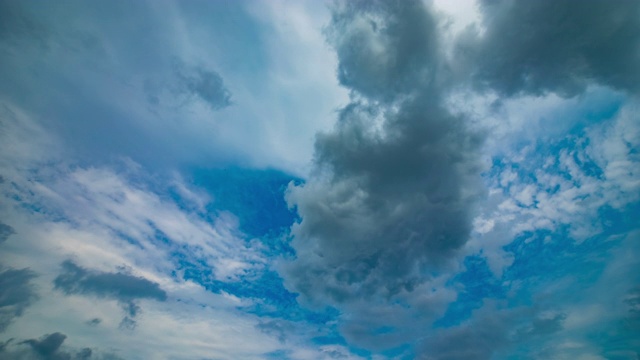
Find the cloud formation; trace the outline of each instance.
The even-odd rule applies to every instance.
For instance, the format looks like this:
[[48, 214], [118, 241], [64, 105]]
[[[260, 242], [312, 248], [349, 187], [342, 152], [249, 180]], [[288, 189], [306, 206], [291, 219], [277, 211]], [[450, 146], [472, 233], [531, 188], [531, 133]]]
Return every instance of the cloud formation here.
[[[0, 99], [0, 263], [0, 359], [108, 359], [105, 348], [127, 358], [369, 359], [635, 358], [640, 347], [636, 334], [640, 328], [637, 213], [640, 196], [638, 77], [638, 2], [589, 0], [577, 5], [568, 0], [525, 2], [510, 0], [391, 0], [319, 2], [88, 2], [65, 0], [51, 3], [0, 3], [0, 69]], [[315, 142], [315, 162], [305, 167]], [[463, 15], [446, 18], [448, 9]], [[298, 178], [279, 171], [296, 171]]]
[[297, 259], [288, 265], [285, 273], [290, 286], [309, 300], [325, 300], [335, 304], [375, 295], [389, 298], [402, 292], [410, 292], [450, 258], [467, 240], [475, 200], [481, 190], [476, 182], [479, 173], [478, 152], [483, 137], [468, 130], [463, 119], [452, 115], [442, 105], [443, 90], [437, 76], [441, 62], [438, 52], [436, 22], [429, 10], [420, 1], [381, 2], [345, 2], [336, 7], [328, 32], [339, 58], [339, 76], [342, 84], [351, 90], [352, 102], [341, 110], [334, 130], [316, 137], [316, 173], [303, 185], [290, 187], [287, 198], [290, 205], [296, 208], [303, 220], [292, 228]]
[[76, 294], [93, 295], [101, 297], [108, 297], [120, 300], [147, 299], [151, 299], [164, 302], [167, 298], [166, 292], [160, 288], [159, 284], [153, 282], [143, 278], [120, 272], [116, 273], [93, 271], [84, 268], [69, 260], [62, 263], [63, 272], [53, 281], [56, 288], [68, 294]]
[[221, 76], [215, 71], [200, 67], [196, 67], [192, 69], [186, 69], [180, 66], [176, 71], [177, 75], [184, 87], [183, 91], [197, 96], [207, 103], [213, 110], [218, 110], [231, 105], [231, 92], [227, 89]]
[[26, 308], [38, 297], [30, 281], [36, 276], [30, 269], [10, 269], [1, 269], [0, 276], [0, 333], [5, 331], [15, 318], [21, 316]]
[[67, 294], [74, 294], [91, 295], [103, 298], [109, 298], [117, 300], [123, 308], [125, 315], [121, 323], [121, 328], [134, 328], [136, 324], [134, 319], [141, 309], [135, 300], [144, 299], [149, 299], [159, 301], [164, 301], [168, 298], [166, 292], [160, 288], [159, 284], [148, 280], [142, 277], [138, 277], [122, 272], [114, 273], [94, 271], [89, 270], [82, 267], [69, 260], [62, 263], [63, 272], [55, 278], [54, 283], [55, 288], [62, 291]]
[[587, 1], [578, 3], [568, 0], [517, 1], [510, 0], [482, 0], [479, 5], [483, 18], [481, 30], [476, 27], [469, 28], [459, 41], [456, 56], [457, 60], [466, 63], [471, 70], [473, 79], [480, 88], [492, 89], [504, 95], [531, 94], [540, 95], [550, 91], [565, 96], [571, 96], [581, 92], [590, 84], [596, 83], [635, 93], [640, 90], [640, 25], [640, 3], [633, 0], [607, 1]]
[[505, 308], [493, 302], [489, 302], [485, 307], [475, 313], [474, 319], [459, 326], [442, 329], [425, 339], [418, 351], [418, 358], [427, 360], [488, 360], [496, 357], [503, 358], [507, 354], [514, 354], [513, 348], [526, 343], [533, 343], [540, 338], [562, 331], [566, 314], [544, 314], [534, 307]]
[[73, 348], [63, 345], [68, 336], [60, 332], [53, 332], [55, 333], [46, 334], [37, 339], [29, 339], [21, 341], [17, 341], [13, 338], [0, 345], [0, 360], [84, 360], [90, 359], [113, 360], [121, 360], [121, 358], [111, 353], [101, 351], [97, 353], [89, 347], [78, 349]]
[[1, 244], [7, 240], [11, 235], [15, 234], [15, 230], [10, 226], [6, 224], [0, 222], [0, 244]]

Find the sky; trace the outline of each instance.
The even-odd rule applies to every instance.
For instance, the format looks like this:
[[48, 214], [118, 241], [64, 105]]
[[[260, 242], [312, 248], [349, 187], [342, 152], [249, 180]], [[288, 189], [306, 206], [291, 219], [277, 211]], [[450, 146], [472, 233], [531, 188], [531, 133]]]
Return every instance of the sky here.
[[454, 0], [355, 0], [345, 1], [241, 0], [135, 0], [0, 0], [0, 360], [159, 359], [419, 359], [423, 360], [556, 359], [640, 359], [640, 2], [633, 0]]

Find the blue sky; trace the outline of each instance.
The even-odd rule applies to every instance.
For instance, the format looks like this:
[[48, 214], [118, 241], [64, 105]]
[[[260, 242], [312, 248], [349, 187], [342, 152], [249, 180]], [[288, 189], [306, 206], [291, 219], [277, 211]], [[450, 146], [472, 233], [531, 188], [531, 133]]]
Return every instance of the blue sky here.
[[640, 144], [640, 4], [636, 1], [510, 1], [506, 0], [410, 1], [13, 1], [0, 1], [0, 359], [637, 359], [640, 354]]

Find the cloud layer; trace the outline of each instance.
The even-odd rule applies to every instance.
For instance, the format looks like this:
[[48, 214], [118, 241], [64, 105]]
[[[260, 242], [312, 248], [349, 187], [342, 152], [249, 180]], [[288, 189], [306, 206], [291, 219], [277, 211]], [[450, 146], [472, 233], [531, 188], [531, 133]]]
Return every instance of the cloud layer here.
[[57, 2], [0, 2], [0, 359], [475, 359], [634, 359], [638, 357], [639, 299], [640, 114], [640, 4], [636, 1], [554, 1], [470, 0], [450, 1], [224, 2], [193, 1], [87, 2], [64, 0]]
[[288, 203], [296, 208], [302, 219], [292, 230], [297, 258], [286, 270], [292, 288], [312, 300], [318, 298], [338, 303], [375, 295], [388, 298], [402, 292], [410, 292], [443, 264], [466, 242], [471, 226], [474, 202], [480, 193], [478, 151], [482, 143], [482, 136], [468, 130], [462, 119], [449, 113], [442, 104], [444, 91], [436, 78], [442, 63], [437, 50], [436, 20], [421, 2], [349, 2], [335, 9], [329, 35], [339, 57], [339, 76], [342, 84], [352, 90], [352, 102], [341, 110], [334, 131], [318, 135], [316, 142], [316, 174], [303, 185], [290, 187]]

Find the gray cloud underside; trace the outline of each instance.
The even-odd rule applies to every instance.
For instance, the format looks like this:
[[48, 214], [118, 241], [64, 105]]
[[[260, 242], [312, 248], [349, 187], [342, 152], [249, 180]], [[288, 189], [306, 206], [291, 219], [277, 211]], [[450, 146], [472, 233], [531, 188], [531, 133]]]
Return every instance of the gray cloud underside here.
[[36, 276], [30, 269], [5, 269], [0, 274], [0, 332], [3, 332], [12, 322], [15, 318], [21, 316], [24, 311], [37, 297], [34, 289], [30, 282]]
[[433, 360], [488, 360], [505, 348], [510, 347], [556, 333], [562, 329], [565, 318], [565, 314], [558, 314], [544, 318], [536, 315], [534, 309], [528, 308], [505, 309], [501, 310], [489, 307], [478, 312], [475, 320], [461, 326], [444, 329], [433, 336], [429, 337], [423, 342], [422, 347], [419, 351], [419, 358]]
[[[356, 314], [364, 311], [348, 305], [376, 297], [388, 302], [410, 293], [451, 260], [468, 239], [476, 201], [484, 192], [478, 180], [481, 167], [479, 157], [485, 134], [471, 130], [466, 119], [451, 115], [443, 101], [450, 93], [462, 87], [493, 91], [508, 96], [554, 92], [564, 97], [578, 94], [591, 83], [637, 93], [639, 83], [640, 3], [631, 1], [605, 2], [588, 1], [579, 6], [573, 1], [498, 1], [482, 2], [484, 35], [470, 27], [456, 41], [453, 62], [448, 63], [439, 43], [438, 20], [421, 1], [351, 1], [336, 4], [326, 34], [339, 59], [338, 76], [341, 84], [350, 90], [351, 102], [341, 110], [333, 131], [319, 134], [316, 139], [315, 171], [304, 185], [290, 187], [287, 194], [288, 204], [297, 209], [302, 221], [292, 227], [293, 242], [298, 257], [282, 266], [287, 287], [301, 294], [302, 301], [339, 306], [349, 314], [345, 328], [357, 328], [363, 323]], [[493, 320], [488, 315], [469, 327], [455, 327], [426, 343], [424, 353], [439, 359], [488, 359], [500, 349], [514, 344], [506, 335], [482, 330], [491, 328]], [[565, 318], [538, 319], [531, 329], [521, 331], [519, 336], [526, 338], [557, 331]], [[514, 323], [497, 318], [499, 328], [511, 331]], [[365, 335], [353, 335], [346, 340], [358, 343]], [[368, 329], [384, 323], [371, 318]]]
[[177, 75], [184, 87], [184, 91], [200, 97], [203, 100], [214, 110], [218, 110], [231, 105], [231, 92], [227, 89], [221, 76], [215, 71], [200, 67], [196, 67], [191, 69], [187, 69], [181, 68], [176, 70]]
[[15, 234], [15, 233], [14, 229], [10, 226], [6, 224], [2, 223], [0, 223], [0, 244], [1, 244], [7, 240], [11, 235]]
[[134, 319], [141, 309], [135, 300], [142, 299], [148, 299], [160, 301], [164, 301], [168, 298], [166, 292], [160, 288], [159, 284], [155, 283], [144, 278], [131, 275], [124, 273], [113, 273], [93, 271], [81, 267], [71, 261], [68, 260], [62, 263], [63, 272], [55, 278], [54, 283], [55, 288], [62, 291], [67, 294], [74, 294], [91, 295], [103, 298], [108, 298], [117, 300], [124, 311], [125, 315], [120, 324], [120, 328], [127, 329], [132, 329], [136, 327], [136, 322]]
[[482, 88], [494, 89], [503, 94], [510, 95], [522, 93], [540, 94], [546, 92], [556, 92], [565, 96], [575, 95], [585, 89], [588, 84], [596, 83], [635, 93], [640, 91], [640, 2], [633, 0], [602, 1], [542, 0], [537, 1], [483, 0], [480, 7], [484, 17], [485, 32], [481, 36], [476, 29], [468, 29], [459, 42], [456, 57], [472, 70], [475, 82]]
[[328, 35], [339, 57], [339, 76], [342, 84], [352, 90], [352, 102], [341, 110], [334, 131], [317, 135], [315, 156], [317, 173], [304, 186], [290, 186], [287, 199], [302, 217], [302, 222], [293, 227], [294, 245], [299, 257], [287, 267], [286, 277], [290, 286], [308, 299], [327, 299], [336, 303], [376, 294], [387, 297], [412, 289], [424, 279], [424, 275], [439, 266], [467, 241], [475, 198], [480, 192], [476, 182], [479, 169], [477, 156], [483, 137], [468, 131], [462, 119], [453, 116], [440, 104], [444, 91], [438, 76], [441, 63], [435, 31], [436, 21], [421, 2], [414, 1], [396, 2], [345, 2], [335, 10]]
[[60, 290], [68, 294], [77, 294], [92, 295], [126, 301], [138, 299], [151, 299], [161, 301], [165, 301], [167, 297], [166, 292], [160, 288], [159, 284], [153, 282], [141, 277], [138, 277], [124, 273], [113, 273], [93, 271], [84, 268], [68, 260], [62, 263], [63, 271], [54, 281], [55, 288]]
[[38, 339], [30, 339], [22, 341], [17, 341], [12, 339], [0, 344], [0, 360], [84, 360], [88, 359], [105, 360], [122, 360], [121, 358], [113, 354], [106, 352], [97, 352], [88, 347], [80, 349], [71, 348], [63, 345], [67, 337], [65, 334], [58, 332], [44, 335]]

